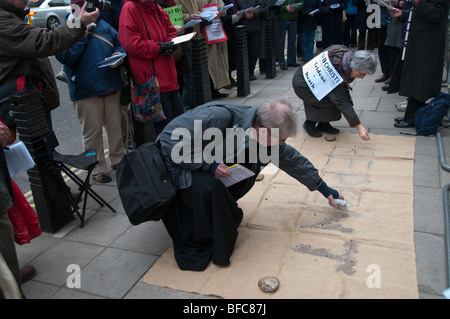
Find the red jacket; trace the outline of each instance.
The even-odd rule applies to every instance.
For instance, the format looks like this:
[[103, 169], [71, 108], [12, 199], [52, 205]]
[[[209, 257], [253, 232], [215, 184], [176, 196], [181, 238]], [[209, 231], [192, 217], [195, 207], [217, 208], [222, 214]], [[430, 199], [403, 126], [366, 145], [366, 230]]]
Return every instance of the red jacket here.
[[[153, 73], [152, 60], [154, 60], [155, 70], [160, 87], [160, 92], [167, 92], [177, 90], [179, 87], [177, 81], [177, 72], [175, 66], [175, 62], [172, 56], [166, 57], [158, 53], [160, 49], [159, 43], [164, 42], [170, 42], [177, 34], [176, 30], [172, 24], [168, 15], [161, 7], [156, 5], [152, 0], [124, 0], [124, 4], [121, 12], [119, 23], [119, 41], [127, 52], [134, 78], [140, 84], [149, 80], [152, 73]], [[148, 39], [147, 32], [140, 14], [142, 14], [151, 40]], [[139, 6], [139, 12], [135, 5]]]

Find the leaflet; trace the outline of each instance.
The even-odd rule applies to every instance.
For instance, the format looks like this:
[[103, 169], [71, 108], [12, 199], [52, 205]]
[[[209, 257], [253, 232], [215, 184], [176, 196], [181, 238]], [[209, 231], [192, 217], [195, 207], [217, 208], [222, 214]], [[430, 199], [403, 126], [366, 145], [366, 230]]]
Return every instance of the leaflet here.
[[208, 11], [204, 11], [199, 15], [203, 18], [208, 21], [212, 21], [216, 16], [216, 15], [213, 11], [207, 10]]
[[380, 0], [376, 0], [374, 1], [381, 5], [391, 10], [398, 10], [398, 9], [388, 4], [383, 1]]
[[241, 181], [255, 175], [252, 171], [239, 164], [235, 164], [227, 168], [228, 171], [230, 171], [231, 175], [227, 177], [224, 177], [218, 178], [222, 181], [226, 187], [228, 187]]
[[26, 170], [33, 168], [36, 165], [28, 150], [22, 141], [20, 141], [6, 148], [4, 152], [10, 176], [13, 177], [21, 173]]
[[197, 32], [193, 32], [180, 36], [173, 38], [172, 41], [175, 44], [177, 44], [185, 42], [191, 40], [196, 33]]
[[235, 14], [239, 14], [241, 15], [247, 11], [254, 11], [260, 7], [259, 5], [255, 7], [251, 7], [244, 9], [240, 10]]
[[279, 0], [273, 5], [277, 6], [281, 6], [286, 0]]
[[191, 20], [184, 25], [183, 28], [193, 27], [195, 25], [201, 22], [202, 21], [201, 19], [195, 20], [197, 19], [193, 19]]
[[100, 68], [114, 65], [115, 64], [127, 55], [125, 52], [123, 53], [111, 56], [102, 61], [98, 63], [97, 64], [98, 68]]
[[233, 2], [232, 4], [231, 2], [230, 4], [223, 6], [221, 10], [218, 12], [223, 12], [234, 6]]

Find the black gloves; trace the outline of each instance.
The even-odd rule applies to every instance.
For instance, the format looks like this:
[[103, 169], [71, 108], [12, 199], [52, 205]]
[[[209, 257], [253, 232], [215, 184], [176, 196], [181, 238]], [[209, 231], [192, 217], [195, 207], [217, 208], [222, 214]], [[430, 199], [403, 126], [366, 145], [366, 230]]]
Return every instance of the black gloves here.
[[160, 54], [162, 54], [167, 57], [168, 56], [172, 55], [175, 51], [177, 47], [173, 42], [165, 42], [163, 43], [159, 43], [160, 47]]

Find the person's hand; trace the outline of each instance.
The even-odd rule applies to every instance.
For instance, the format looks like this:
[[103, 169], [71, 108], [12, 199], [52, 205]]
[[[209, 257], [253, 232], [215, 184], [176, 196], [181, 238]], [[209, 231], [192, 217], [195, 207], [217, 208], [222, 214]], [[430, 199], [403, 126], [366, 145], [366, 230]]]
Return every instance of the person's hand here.
[[167, 57], [174, 53], [176, 49], [176, 45], [172, 42], [161, 42], [163, 43], [159, 43], [160, 47], [160, 54], [162, 54]]
[[389, 9], [388, 10], [389, 14], [390, 12], [391, 17], [397, 18], [402, 16], [402, 11], [398, 9], [393, 10]]
[[222, 163], [220, 163], [217, 167], [214, 173], [214, 176], [219, 177], [227, 177], [231, 175], [231, 172], [227, 170], [228, 166], [226, 164]]
[[184, 29], [184, 28], [185, 27], [181, 26], [176, 25], [178, 26], [174, 26], [177, 32], [177, 34], [181, 33]]
[[85, 2], [80, 12], [80, 19], [83, 24], [87, 27], [89, 24], [94, 23], [98, 19], [99, 15], [100, 12], [98, 8], [95, 8], [95, 11], [91, 12], [87, 12], [86, 10], [87, 2]]
[[[333, 195], [330, 194], [327, 198], [329, 202], [330, 206], [334, 207], [332, 208], [337, 208], [337, 204], [334, 199]], [[339, 199], [343, 199], [343, 200], [345, 199], [343, 195], [339, 194]]]
[[[122, 64], [124, 59], [123, 57], [122, 59], [121, 59], [112, 65], [110, 65], [110, 68], [116, 68]], [[113, 56], [118, 55], [123, 53], [118, 51], [116, 52], [115, 52], [110, 56]]]
[[198, 20], [202, 19], [200, 15], [198, 14], [191, 14], [191, 19], [194, 20]]
[[370, 140], [370, 137], [367, 130], [366, 129], [362, 124], [360, 124], [356, 126], [356, 128], [361, 139], [366, 141]]
[[253, 11], [245, 11], [245, 17], [248, 19], [253, 19], [254, 17], [255, 12]]
[[11, 144], [11, 132], [9, 128], [4, 124], [0, 122], [0, 143], [3, 147], [7, 146]]
[[295, 6], [287, 5], [287, 10], [288, 12], [292, 12], [296, 10], [296, 7]]
[[216, 14], [216, 16], [220, 17], [224, 17], [226, 15], [226, 11], [221, 11], [223, 12], [217, 11]]

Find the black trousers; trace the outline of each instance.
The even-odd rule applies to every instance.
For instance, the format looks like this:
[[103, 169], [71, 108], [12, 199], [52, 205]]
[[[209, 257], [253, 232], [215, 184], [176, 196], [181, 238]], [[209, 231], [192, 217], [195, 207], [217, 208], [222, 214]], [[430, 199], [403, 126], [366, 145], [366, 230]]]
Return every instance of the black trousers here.
[[237, 229], [243, 218], [243, 211], [238, 206], [236, 201], [247, 193], [254, 184], [257, 174], [253, 177], [240, 182], [227, 188], [221, 181], [209, 173], [202, 171], [192, 171], [192, 186], [186, 189], [179, 189], [173, 205], [162, 219], [167, 230], [173, 241], [175, 259], [180, 269], [200, 271], [204, 270], [211, 260], [218, 265], [228, 265], [233, 251], [238, 234]]
[[404, 116], [404, 121], [410, 124], [414, 124], [415, 120], [415, 115], [417, 111], [419, 108], [424, 106], [425, 105], [425, 101], [419, 101], [411, 97], [408, 97], [408, 101]]

